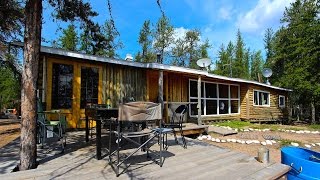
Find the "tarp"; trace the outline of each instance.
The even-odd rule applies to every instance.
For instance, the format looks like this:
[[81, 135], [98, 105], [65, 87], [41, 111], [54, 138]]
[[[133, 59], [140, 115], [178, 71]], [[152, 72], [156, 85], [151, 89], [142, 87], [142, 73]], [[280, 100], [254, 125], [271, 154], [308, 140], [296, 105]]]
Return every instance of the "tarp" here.
[[129, 102], [131, 103], [121, 104], [119, 106], [119, 111], [118, 120], [121, 121], [141, 121], [158, 120], [162, 119], [161, 104], [159, 104], [151, 102]]

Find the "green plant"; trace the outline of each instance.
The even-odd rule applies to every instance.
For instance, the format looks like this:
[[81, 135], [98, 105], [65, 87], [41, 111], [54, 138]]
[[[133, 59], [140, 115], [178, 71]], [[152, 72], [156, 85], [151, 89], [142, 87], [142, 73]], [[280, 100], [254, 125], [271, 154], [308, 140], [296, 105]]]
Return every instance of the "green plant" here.
[[232, 128], [242, 128], [250, 126], [251, 124], [250, 122], [237, 120], [231, 120], [233, 121], [229, 121], [218, 123], [214, 123], [214, 125], [224, 126], [228, 126]]
[[320, 124], [311, 124], [313, 125], [309, 125], [308, 128], [311, 129], [316, 130], [320, 130]]

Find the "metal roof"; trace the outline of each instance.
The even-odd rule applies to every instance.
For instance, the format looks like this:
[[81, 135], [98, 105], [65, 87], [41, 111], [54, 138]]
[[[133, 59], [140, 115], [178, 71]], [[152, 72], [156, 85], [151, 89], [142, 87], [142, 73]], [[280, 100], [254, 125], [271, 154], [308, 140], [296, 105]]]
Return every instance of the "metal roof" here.
[[[167, 71], [171, 71], [199, 75], [211, 78], [236, 82], [252, 84], [266, 87], [274, 89], [288, 91], [292, 91], [292, 90], [269, 85], [255, 81], [247, 80], [238, 78], [234, 78], [208, 73], [207, 71], [192, 69], [188, 68], [162, 64], [156, 63], [143, 63], [139, 62], [127, 61], [122, 59], [108, 58], [94, 55], [90, 55], [77, 52], [70, 51], [62, 49], [49, 47], [45, 46], [41, 46], [41, 52], [44, 53], [63, 56], [75, 58], [100, 62], [127, 66], [141, 68], [154, 69]], [[10, 44], [18, 46], [23, 46], [23, 42], [13, 42]]]

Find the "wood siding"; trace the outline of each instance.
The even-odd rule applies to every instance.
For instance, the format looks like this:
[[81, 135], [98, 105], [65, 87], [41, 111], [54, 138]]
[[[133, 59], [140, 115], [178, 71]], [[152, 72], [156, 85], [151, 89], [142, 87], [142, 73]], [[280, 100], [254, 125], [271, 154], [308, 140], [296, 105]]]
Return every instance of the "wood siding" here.
[[147, 84], [146, 71], [145, 69], [132, 68], [132, 67], [116, 65], [108, 64], [106, 67], [106, 86], [105, 90], [106, 98], [110, 97], [112, 103], [112, 107], [118, 107], [119, 102], [123, 102], [127, 100], [132, 97], [136, 101], [147, 101], [147, 94], [146, 88]]
[[[132, 97], [137, 101], [145, 101], [147, 96], [146, 85], [146, 69], [128, 67], [126, 66], [114, 65], [102, 63], [83, 61], [72, 59], [67, 60], [63, 58], [59, 57], [52, 57], [48, 56], [47, 59], [47, 77], [46, 98], [46, 109], [51, 111], [52, 83], [52, 64], [55, 63], [73, 65], [73, 92], [72, 109], [62, 109], [62, 112], [66, 114], [69, 128], [84, 127], [84, 121], [82, 120], [85, 116], [84, 109], [80, 109], [81, 81], [81, 67], [95, 67], [99, 69], [98, 96], [98, 103], [106, 103], [106, 98], [110, 97], [112, 103], [112, 107], [118, 107], [119, 102], [125, 101]], [[40, 75], [39, 77], [38, 84], [39, 90], [42, 85], [41, 80], [43, 72], [39, 70]], [[42, 63], [39, 64], [42, 66]]]
[[[276, 90], [259, 86], [252, 85], [248, 85], [248, 96], [249, 102], [247, 105], [249, 108], [249, 118], [245, 118], [248, 119], [276, 119], [274, 120], [280, 119], [284, 119], [288, 118], [288, 96], [287, 92], [283, 91]], [[258, 90], [268, 92], [270, 93], [270, 106], [255, 106], [253, 103], [254, 94], [254, 90]], [[281, 95], [285, 96], [286, 101], [285, 103], [286, 107], [282, 108], [279, 107], [279, 95]]]

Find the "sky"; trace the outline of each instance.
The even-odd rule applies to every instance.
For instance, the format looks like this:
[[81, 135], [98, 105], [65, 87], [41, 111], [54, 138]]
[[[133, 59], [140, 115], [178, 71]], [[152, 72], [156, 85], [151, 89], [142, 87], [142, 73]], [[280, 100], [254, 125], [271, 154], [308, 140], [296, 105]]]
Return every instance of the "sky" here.
[[[209, 55], [214, 63], [217, 58], [217, 52], [222, 43], [226, 46], [229, 41], [235, 42], [236, 38], [236, 34], [239, 28], [246, 45], [251, 50], [260, 50], [265, 54], [263, 38], [266, 28], [272, 28], [275, 32], [281, 25], [280, 20], [285, 10], [294, 0], [160, 0], [163, 11], [169, 18], [171, 23], [175, 29], [175, 37], [181, 37], [187, 30], [196, 29], [200, 30], [201, 34], [201, 40], [208, 39], [212, 47], [209, 51]], [[140, 30], [145, 20], [150, 20], [152, 24], [156, 24], [161, 15], [161, 13], [156, 0], [111, 0], [112, 8], [112, 13], [116, 27], [120, 34], [120, 40], [125, 46], [117, 52], [120, 58], [124, 58], [128, 53], [134, 55], [141, 49], [137, 41]], [[65, 28], [66, 24], [54, 21], [50, 14], [52, 11], [48, 5], [44, 4], [44, 21], [42, 33], [43, 37], [48, 41], [56, 39], [62, 32], [57, 30], [57, 26]], [[97, 11], [100, 15], [93, 19], [102, 24], [109, 16], [107, 5], [107, 0], [90, 1], [93, 10]], [[43, 45], [51, 45], [51, 43], [43, 43]]]

